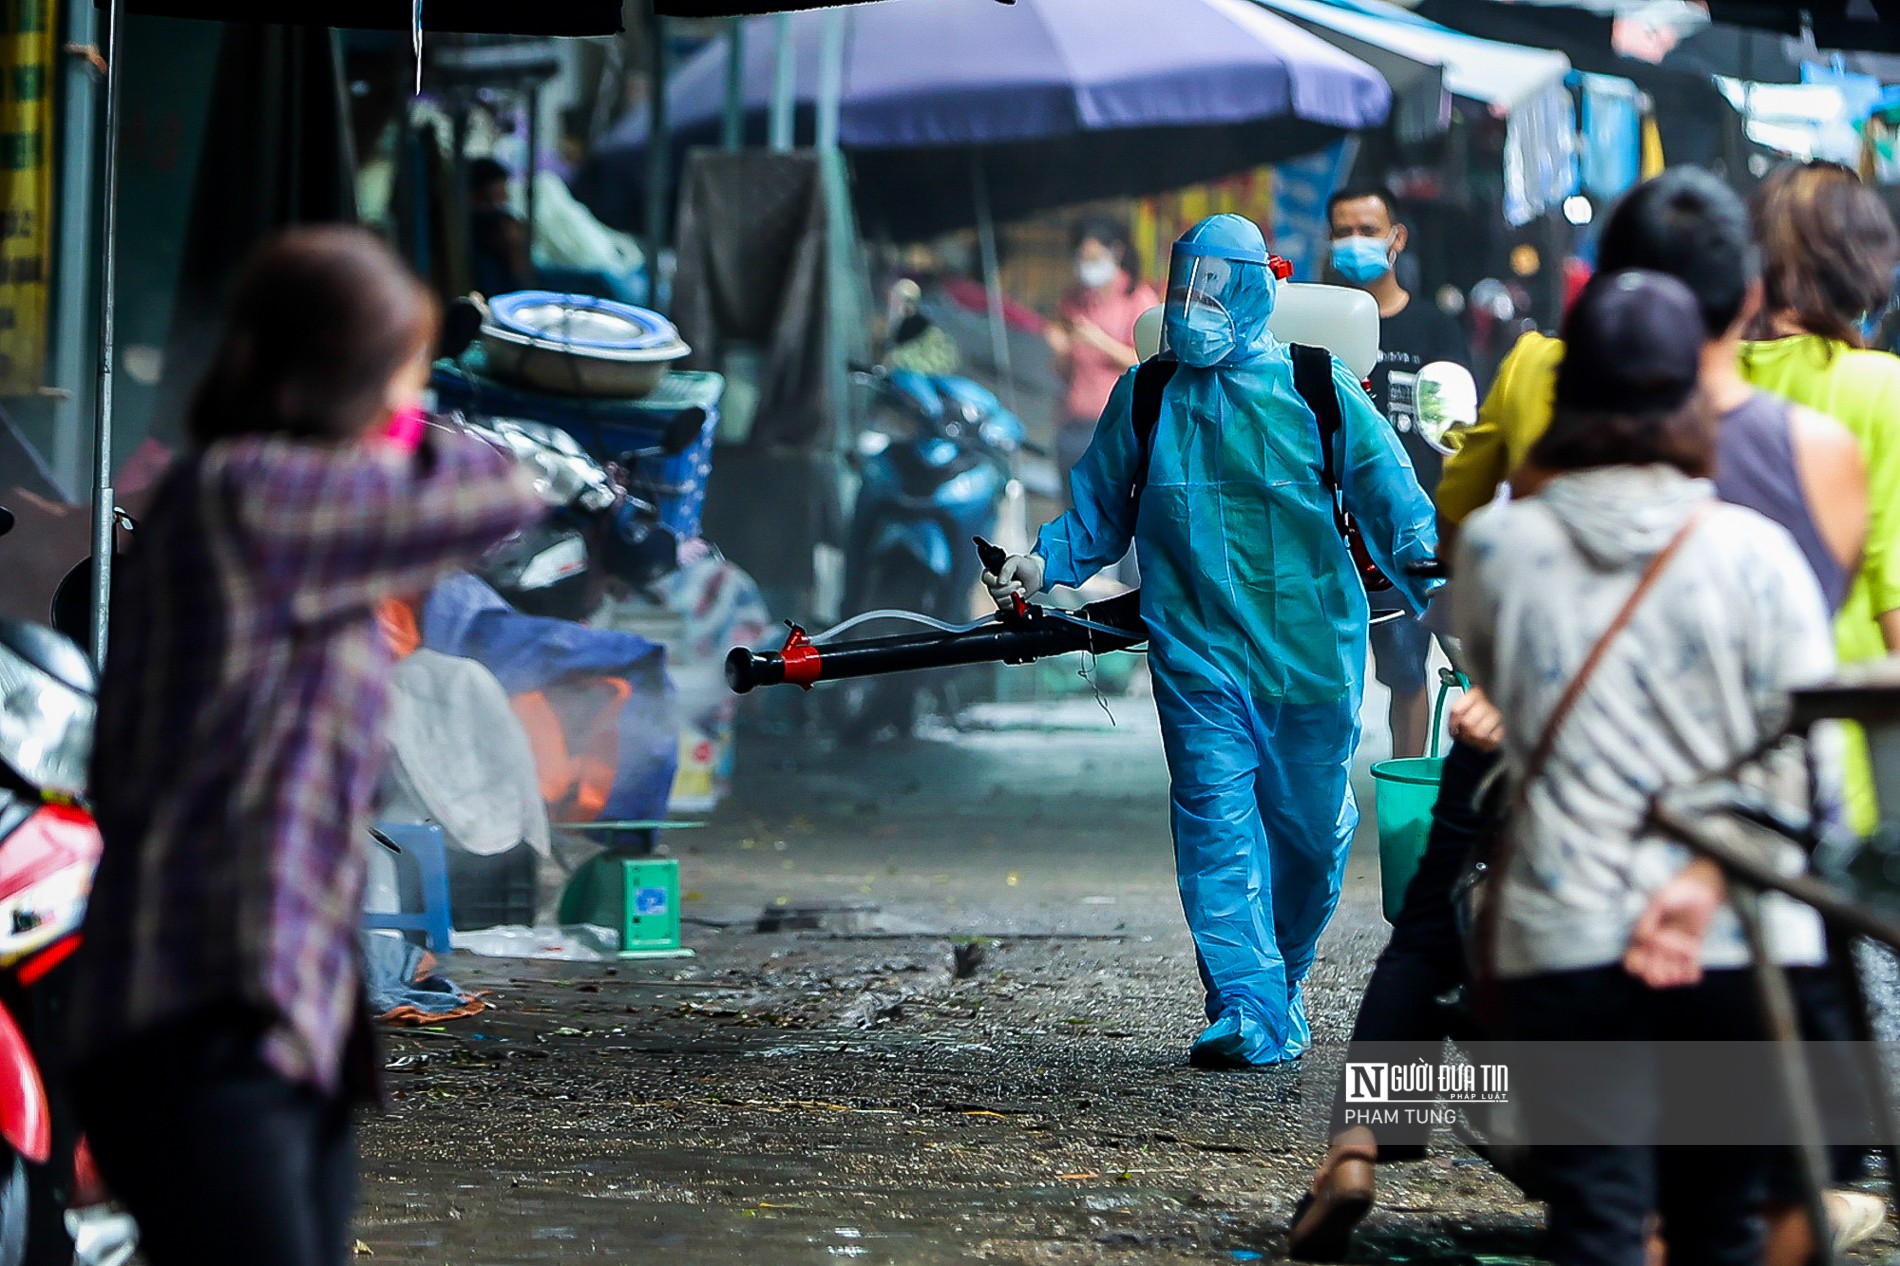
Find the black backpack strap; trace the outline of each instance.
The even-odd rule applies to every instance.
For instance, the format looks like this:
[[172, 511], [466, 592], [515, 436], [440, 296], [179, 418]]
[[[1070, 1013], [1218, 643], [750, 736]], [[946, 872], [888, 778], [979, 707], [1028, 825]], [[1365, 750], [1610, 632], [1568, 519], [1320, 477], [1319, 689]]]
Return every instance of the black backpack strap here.
[[1337, 524], [1343, 534], [1345, 530], [1345, 518], [1341, 501], [1336, 452], [1343, 420], [1332, 370], [1332, 356], [1326, 349], [1300, 344], [1289, 344], [1293, 364], [1295, 388], [1317, 419], [1322, 450], [1321, 471]]
[[1392, 588], [1390, 580], [1379, 571], [1366, 547], [1356, 524], [1345, 509], [1339, 477], [1337, 452], [1343, 427], [1343, 418], [1332, 367], [1333, 358], [1326, 349], [1290, 343], [1296, 389], [1317, 419], [1322, 451], [1321, 469], [1322, 479], [1331, 502], [1336, 525], [1363, 583], [1370, 593]]
[[1130, 495], [1131, 503], [1138, 507], [1146, 484], [1155, 432], [1157, 428], [1163, 393], [1178, 367], [1178, 361], [1172, 356], [1159, 354], [1141, 363], [1136, 372], [1133, 388], [1131, 419], [1136, 445], [1136, 467]]

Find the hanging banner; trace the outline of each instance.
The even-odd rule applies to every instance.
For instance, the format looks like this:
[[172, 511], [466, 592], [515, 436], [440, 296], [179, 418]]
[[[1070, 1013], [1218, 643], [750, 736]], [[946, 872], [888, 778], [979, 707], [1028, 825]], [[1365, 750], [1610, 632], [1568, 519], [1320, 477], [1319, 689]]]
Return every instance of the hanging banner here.
[[1295, 281], [1311, 282], [1320, 280], [1320, 270], [1330, 239], [1327, 203], [1349, 170], [1356, 153], [1356, 139], [1347, 138], [1305, 157], [1273, 166], [1275, 196], [1270, 241], [1275, 252], [1293, 263]]
[[47, 336], [48, 285], [53, 226], [53, 103], [51, 91], [56, 25], [52, 0], [0, 0], [0, 396], [30, 395], [43, 385]]

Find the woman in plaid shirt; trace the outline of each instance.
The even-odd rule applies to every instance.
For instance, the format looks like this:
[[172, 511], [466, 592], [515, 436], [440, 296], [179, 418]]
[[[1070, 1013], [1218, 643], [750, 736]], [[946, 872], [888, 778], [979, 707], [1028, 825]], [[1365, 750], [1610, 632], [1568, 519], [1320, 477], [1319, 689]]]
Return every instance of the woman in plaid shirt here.
[[355, 942], [366, 877], [366, 827], [384, 755], [390, 660], [373, 616], [380, 599], [420, 591], [544, 512], [527, 477], [507, 458], [475, 439], [422, 427], [419, 413], [440, 317], [434, 300], [382, 242], [360, 229], [294, 229], [265, 244], [238, 282], [222, 343], [190, 409], [193, 450], [169, 471], [117, 580], [91, 784], [105, 844], [76, 970], [73, 1035], [79, 1108], [105, 1178], [138, 1220], [152, 1266], [241, 1262], [333, 1266], [345, 1261], [355, 1172], [350, 1106], [375, 1088]]

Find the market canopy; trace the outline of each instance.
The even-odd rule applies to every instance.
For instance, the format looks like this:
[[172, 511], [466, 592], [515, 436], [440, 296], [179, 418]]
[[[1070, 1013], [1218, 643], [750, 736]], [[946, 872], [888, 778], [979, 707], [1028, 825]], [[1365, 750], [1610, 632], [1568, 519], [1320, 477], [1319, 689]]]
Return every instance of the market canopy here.
[[1572, 65], [1563, 53], [1478, 38], [1426, 21], [1395, 5], [1361, 3], [1350, 9], [1321, 0], [1258, 0], [1267, 7], [1290, 18], [1380, 47], [1409, 59], [1443, 66], [1444, 86], [1455, 95], [1476, 101], [1503, 115], [1562, 84]]
[[[654, 0], [654, 11], [661, 16], [696, 18], [753, 15], [842, 6], [851, 3], [868, 3], [872, 0]], [[1008, 5], [1016, 0], [1000, 0]]]
[[1432, 22], [1385, 0], [1350, 0], [1350, 6], [1315, 0], [1257, 0], [1260, 4], [1320, 31], [1380, 47], [1413, 61], [1441, 66], [1444, 88], [1454, 95], [1481, 104], [1506, 123], [1502, 208], [1507, 224], [1525, 224], [1578, 188], [1576, 108], [1564, 84], [1572, 65], [1563, 53], [1478, 38]]
[[1402, 142], [1419, 142], [1444, 133], [1451, 122], [1451, 99], [1445, 85], [1444, 67], [1440, 62], [1419, 60], [1376, 43], [1366, 42], [1290, 13], [1280, 14], [1376, 69], [1386, 80], [1393, 94], [1389, 121], [1395, 137]]
[[[610, 36], [622, 30], [620, 0], [423, 0], [421, 24], [424, 32], [548, 36]], [[129, 13], [228, 22], [320, 26], [353, 29], [411, 30], [414, 19], [413, 0], [126, 0]]]
[[[1245, 0], [1021, 0], [1010, 8], [971, 0], [906, 0], [823, 13], [793, 14], [788, 23], [796, 58], [798, 110], [807, 117], [815, 111], [824, 24], [842, 18], [845, 46], [839, 104], [839, 143], [852, 156], [861, 211], [898, 238], [915, 238], [972, 224], [969, 155], [978, 155], [996, 216], [1009, 219], [1064, 204], [1172, 189], [1316, 149], [1346, 131], [1382, 123], [1391, 104], [1390, 88], [1374, 68]], [[644, 109], [631, 115], [602, 142], [581, 182], [581, 193], [608, 222], [631, 227], [641, 219], [648, 123]], [[675, 146], [716, 141], [724, 108], [727, 50], [723, 37], [690, 59], [671, 81], [668, 111]], [[775, 61], [772, 21], [754, 20], [743, 42], [743, 105], [750, 134], [762, 137]]]
[[1791, 34], [1803, 34], [1805, 25], [1820, 47], [1831, 49], [1900, 52], [1900, 0], [1808, 0], [1802, 4], [1775, 3], [1768, 0], [1709, 0], [1710, 15], [1718, 21], [1782, 31]]
[[1779, 39], [1762, 32], [1745, 32], [1702, 24], [1657, 63], [1624, 54], [1617, 40], [1617, 17], [1564, 6], [1511, 3], [1506, 0], [1423, 0], [1418, 13], [1474, 36], [1501, 42], [1563, 52], [1575, 70], [1627, 80], [1647, 94], [1664, 153], [1669, 160], [1717, 167], [1733, 159], [1740, 128], [1733, 111], [1711, 81], [1710, 58], [1728, 55], [1799, 77], [1778, 52]]

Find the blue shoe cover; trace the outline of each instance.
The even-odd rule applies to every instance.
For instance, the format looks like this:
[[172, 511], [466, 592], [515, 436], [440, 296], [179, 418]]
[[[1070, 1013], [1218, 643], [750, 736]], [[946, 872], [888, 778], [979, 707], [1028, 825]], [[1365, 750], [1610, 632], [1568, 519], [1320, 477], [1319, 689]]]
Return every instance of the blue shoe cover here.
[[1244, 1011], [1234, 1010], [1227, 1013], [1207, 1027], [1190, 1049], [1189, 1063], [1196, 1068], [1239, 1069], [1281, 1063], [1284, 1056], [1264, 1025]]
[[1304, 1003], [1303, 986], [1297, 985], [1292, 989], [1287, 1015], [1287, 1035], [1281, 1047], [1280, 1058], [1284, 1060], [1293, 1060], [1303, 1055], [1311, 1044], [1311, 1031]]

